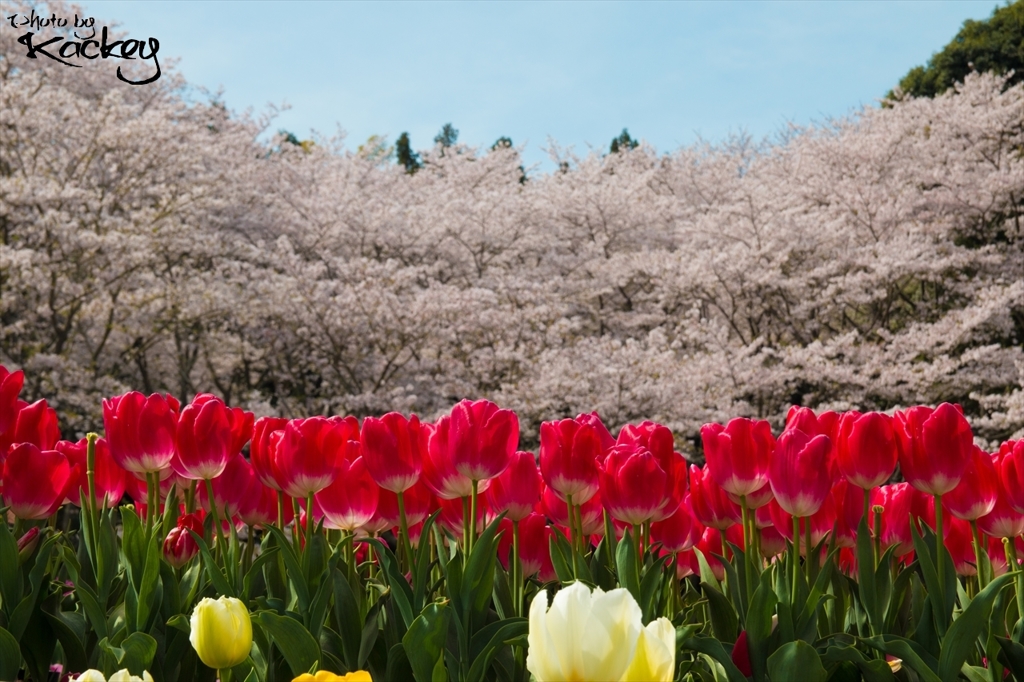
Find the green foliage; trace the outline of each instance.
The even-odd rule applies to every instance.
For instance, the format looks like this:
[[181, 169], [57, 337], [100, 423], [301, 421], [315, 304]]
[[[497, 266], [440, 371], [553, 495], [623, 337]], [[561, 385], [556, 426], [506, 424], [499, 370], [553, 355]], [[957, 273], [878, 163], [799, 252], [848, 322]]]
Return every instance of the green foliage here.
[[967, 20], [952, 41], [931, 57], [926, 66], [914, 67], [900, 80], [899, 85], [904, 93], [917, 97], [933, 97], [944, 92], [973, 71], [1004, 74], [1012, 70], [1016, 73], [1008, 80], [1007, 86], [1024, 81], [1024, 0], [1018, 0], [996, 9], [989, 19], [981, 21]]
[[412, 174], [419, 170], [422, 166], [419, 155], [411, 149], [409, 136], [407, 132], [403, 132], [396, 141], [395, 148], [395, 156], [398, 163], [404, 167], [407, 173]]
[[626, 128], [624, 128], [619, 136], [615, 138], [613, 138], [610, 144], [610, 153], [617, 153], [621, 151], [631, 150], [639, 146], [639, 142], [631, 137]]
[[434, 138], [434, 143], [441, 146], [443, 148], [448, 148], [453, 146], [457, 142], [459, 131], [453, 127], [452, 123], [445, 123], [439, 133]]

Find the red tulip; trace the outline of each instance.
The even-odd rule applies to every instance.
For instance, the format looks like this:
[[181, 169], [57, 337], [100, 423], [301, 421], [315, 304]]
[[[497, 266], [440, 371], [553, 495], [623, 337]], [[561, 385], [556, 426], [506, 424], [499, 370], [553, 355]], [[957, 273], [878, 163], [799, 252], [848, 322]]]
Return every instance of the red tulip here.
[[[1013, 538], [1024, 534], [1024, 513], [1014, 508], [1005, 485], [999, 480], [995, 505], [992, 511], [978, 519], [978, 526], [984, 533], [997, 538]], [[1002, 468], [1002, 461], [1008, 454], [998, 453], [992, 456], [992, 463], [994, 468], [998, 473]]]
[[210, 480], [220, 476], [231, 457], [238, 454], [251, 437], [253, 429], [253, 414], [237, 408], [228, 408], [222, 400], [211, 394], [199, 394], [180, 413], [176, 431], [177, 453], [171, 464], [183, 478]]
[[505, 471], [491, 481], [488, 491], [488, 502], [493, 514], [506, 513], [506, 518], [512, 521], [521, 521], [532, 513], [540, 501], [542, 478], [533, 453], [520, 451], [515, 453]]
[[[815, 513], [808, 517], [800, 517], [805, 519], [801, 524], [801, 543], [803, 543], [806, 523], [811, 523], [811, 540], [812, 546], [818, 544], [826, 535], [832, 531], [836, 521], [836, 507], [832, 495], [828, 495], [826, 499]], [[768, 506], [769, 513], [772, 519], [774, 526], [782, 536], [789, 540], [793, 540], [793, 517], [774, 499]], [[801, 552], [806, 555], [806, 547], [801, 546]]]
[[360, 455], [353, 460], [344, 459], [338, 470], [338, 476], [332, 484], [316, 494], [316, 501], [334, 527], [346, 530], [353, 531], [367, 523], [375, 513], [380, 495], [380, 489], [367, 470], [363, 459]]
[[[337, 477], [336, 468], [338, 458], [344, 454], [347, 441], [356, 439], [358, 432], [358, 423], [355, 417], [350, 416], [345, 418], [337, 417], [326, 418], [319, 417], [291, 420], [276, 445], [275, 475], [281, 484], [283, 491], [294, 498], [303, 499], [329, 486]], [[271, 442], [275, 440], [277, 436], [271, 435]]]
[[648, 449], [635, 444], [618, 444], [607, 453], [600, 472], [600, 489], [605, 508], [612, 517], [632, 525], [640, 525], [652, 519], [665, 500], [665, 489], [668, 476]]
[[[112, 508], [118, 505], [125, 491], [129, 474], [115, 463], [105, 438], [99, 438], [95, 443], [94, 472], [94, 482], [98, 506]], [[55, 449], [64, 454], [72, 466], [77, 468], [78, 477], [69, 487], [68, 501], [77, 506], [81, 507], [80, 490], [88, 497], [87, 458], [88, 441], [84, 438], [76, 443], [65, 441], [58, 441]]]
[[[549, 526], [546, 518], [543, 514], [533, 513], [519, 521], [520, 549], [520, 558], [523, 568], [523, 576], [528, 577], [539, 572], [546, 566], [551, 566], [550, 554], [548, 548], [548, 542], [553, 533]], [[500, 527], [502, 534], [499, 539], [498, 546], [498, 558], [504, 568], [509, 571], [509, 563], [512, 558], [511, 552], [513, 543], [512, 532], [512, 520], [507, 517], [501, 521]]]
[[958, 485], [943, 497], [943, 504], [954, 516], [967, 521], [976, 520], [992, 511], [995, 507], [999, 484], [998, 476], [990, 455], [974, 445], [970, 457], [970, 462], [966, 468]]
[[762, 556], [769, 560], [773, 557], [780, 555], [786, 550], [786, 539], [773, 524], [759, 529], [760, 539], [760, 547]]
[[169, 532], [163, 544], [163, 554], [168, 563], [177, 568], [181, 568], [199, 553], [199, 545], [189, 532], [194, 532], [202, 538], [204, 532], [203, 523], [203, 511], [191, 514], [186, 514], [179, 517], [176, 527]]
[[775, 442], [768, 421], [754, 421], [743, 417], [730, 420], [725, 427], [719, 424], [705, 424], [700, 431], [707, 465], [715, 481], [726, 491], [738, 497], [749, 496], [768, 484], [768, 469]]
[[[763, 486], [746, 497], [746, 503], [749, 510], [756, 510], [765, 507], [774, 497], [770, 484], [767, 480]], [[728, 493], [730, 499], [738, 505], [742, 502], [741, 498], [731, 493]]]
[[5, 366], [0, 365], [0, 457], [6, 450], [3, 441], [3, 434], [12, 429], [15, 423], [17, 415], [21, 408], [18, 398], [24, 382], [24, 373], [20, 370], [11, 373]]
[[[438, 499], [440, 510], [437, 520], [441, 527], [447, 531], [458, 541], [464, 540], [464, 499], [458, 498], [456, 499]], [[484, 528], [487, 511], [487, 504], [478, 504], [477, 509], [476, 528], [480, 529]]]
[[863, 489], [870, 489], [883, 484], [893, 475], [897, 461], [897, 452], [891, 417], [874, 411], [863, 415], [857, 412], [847, 412], [840, 419], [838, 439], [836, 446], [836, 462], [841, 473], [854, 485]]
[[[128, 474], [125, 478], [125, 492], [131, 497], [136, 508], [144, 516], [142, 512], [147, 504], [148, 492], [147, 482], [136, 475]], [[179, 492], [189, 487], [190, 480], [182, 478], [169, 468], [160, 473], [164, 475], [159, 482], [157, 493], [159, 503], [163, 503], [170, 493], [172, 486]]]
[[[450, 445], [450, 438], [452, 418], [446, 415], [440, 418], [436, 425], [421, 424], [421, 433], [426, 440], [425, 456], [423, 457], [421, 479], [431, 491], [441, 499], [452, 499], [472, 496], [473, 480], [459, 472], [454, 461], [454, 452]], [[489, 481], [478, 482], [478, 493], [488, 488]]]
[[18, 412], [14, 422], [14, 429], [9, 433], [10, 441], [14, 446], [21, 443], [31, 443], [41, 450], [52, 450], [60, 438], [57, 415], [55, 411], [47, 405], [46, 400], [40, 400], [23, 407]]
[[794, 406], [788, 411], [784, 430], [799, 430], [811, 437], [819, 435], [825, 435], [834, 443], [836, 439], [840, 419], [840, 415], [831, 411], [826, 411], [816, 415], [811, 408]]
[[[238, 507], [238, 516], [246, 524], [250, 526], [265, 526], [278, 523], [278, 491], [264, 484], [253, 471], [253, 477], [250, 481]], [[294, 516], [292, 500], [285, 496], [282, 507], [282, 526], [290, 523]]]
[[673, 553], [685, 551], [693, 547], [702, 537], [704, 527], [693, 516], [688, 504], [683, 503], [673, 515], [661, 521], [656, 522], [651, 525], [651, 535], [654, 542], [661, 543], [664, 550]]
[[944, 544], [949, 552], [958, 575], [965, 577], [977, 575], [976, 555], [974, 550], [972, 530], [969, 522], [952, 516], [944, 525]]
[[509, 410], [500, 409], [496, 404], [486, 400], [471, 401], [463, 400], [454, 406], [451, 413], [451, 424], [449, 438], [451, 457], [457, 471], [469, 479], [478, 481], [490, 479], [504, 471], [517, 447], [519, 438], [519, 427], [517, 415]]
[[841, 479], [833, 485], [832, 494], [836, 512], [836, 520], [837, 544], [842, 547], [854, 547], [856, 543], [856, 538], [859, 525], [864, 513], [863, 505], [864, 493], [863, 489], [845, 479]]
[[283, 474], [279, 473], [277, 466], [277, 446], [289, 420], [284, 418], [263, 417], [255, 421], [250, 453], [251, 463], [255, 472], [263, 484], [277, 491], [283, 490]]
[[829, 454], [832, 446], [828, 436], [820, 435], [812, 437], [800, 430], [791, 429], [786, 431], [779, 437], [769, 470], [769, 479], [776, 502], [789, 514], [800, 517], [811, 517], [823, 504], [831, 491], [832, 477], [829, 470]]
[[[907, 481], [894, 484], [883, 486], [873, 491], [871, 502], [872, 506], [881, 506], [883, 510], [881, 518], [881, 543], [884, 550], [894, 545], [898, 546], [894, 556], [900, 557], [914, 550], [911, 531], [911, 522], [918, 493]], [[873, 524], [874, 512], [869, 519], [869, 524]]]
[[121, 467], [132, 473], [146, 473], [159, 472], [168, 466], [175, 453], [175, 438], [179, 408], [179, 402], [169, 395], [152, 394], [147, 398], [137, 391], [103, 400], [104, 427], [112, 456]]
[[[437, 506], [434, 496], [428, 488], [420, 481], [404, 491], [404, 501], [407, 524], [411, 526], [423, 521]], [[379, 492], [377, 506], [372, 519], [362, 526], [365, 528], [376, 527], [384, 523], [384, 529], [398, 527], [400, 522], [397, 493], [382, 488]]]
[[395, 493], [404, 491], [410, 488], [420, 479], [425, 454], [420, 422], [416, 414], [407, 419], [399, 413], [393, 412], [385, 415], [381, 418], [367, 417], [363, 422], [361, 437], [364, 462], [373, 479], [383, 488]]
[[[230, 457], [222, 473], [211, 481], [214, 497], [220, 519], [225, 519], [235, 516], [245, 502], [250, 486], [259, 483], [258, 479], [250, 464], [239, 452]], [[197, 497], [203, 508], [209, 511], [210, 505], [205, 486], [200, 484], [197, 488]]]
[[[674, 451], [674, 439], [670, 430], [665, 426], [649, 421], [645, 421], [638, 425], [628, 424], [622, 428], [616, 441], [616, 445], [627, 445], [638, 446], [649, 450], [666, 476], [664, 491], [661, 496], [661, 503], [653, 516], [653, 520], [662, 520], [674, 513], [684, 498], [687, 487], [687, 464], [682, 455]], [[658, 496], [656, 488], [651, 494]]]
[[[722, 556], [723, 550], [722, 531], [712, 527], [707, 527], [704, 531], [702, 538], [694, 548], [700, 550], [717, 580], [722, 581], [725, 577], [725, 569], [721, 562], [715, 555]], [[736, 525], [725, 531], [725, 540], [744, 550], [742, 526]], [[694, 573], [699, 573], [699, 564], [694, 556]], [[726, 548], [725, 558], [730, 558], [731, 552]]]
[[913, 407], [904, 412], [897, 412], [894, 421], [894, 430], [897, 440], [901, 471], [906, 481], [923, 492], [933, 495], [942, 495], [951, 491], [957, 486], [970, 460], [973, 444], [973, 439], [970, 426], [958, 408], [948, 403], [944, 403], [935, 409], [922, 406]]
[[1016, 441], [1008, 441], [1000, 446], [1001, 465], [999, 470], [1002, 490], [1007, 494], [1007, 498], [1011, 506], [1019, 512], [1024, 513], [1024, 439]]
[[[580, 511], [582, 523], [582, 535], [587, 536], [603, 533], [603, 509], [601, 496], [598, 492], [580, 506]], [[568, 506], [552, 488], [545, 486], [542, 491], [541, 498], [541, 508], [548, 517], [555, 523], [564, 527], [568, 526]]]
[[603, 460], [607, 443], [603, 438], [605, 434], [589, 420], [578, 418], [574, 420], [567, 419], [554, 422], [542, 422], [540, 429], [540, 469], [546, 484], [564, 500], [571, 496], [573, 503], [578, 505], [585, 504], [599, 489], [598, 461]]
[[740, 507], [729, 498], [727, 494], [713, 479], [707, 467], [701, 468], [691, 464], [690, 469], [690, 492], [689, 503], [694, 516], [704, 525], [712, 528], [725, 529], [741, 522], [741, 514]]
[[731, 659], [735, 666], [739, 669], [743, 676], [748, 678], [753, 676], [753, 671], [750, 659], [747, 631], [743, 629], [740, 633], [733, 647], [731, 655]]
[[72, 468], [65, 455], [55, 450], [41, 450], [33, 443], [22, 443], [13, 445], [3, 465], [3, 500], [16, 517], [27, 520], [45, 519], [57, 511], [67, 496], [71, 485], [77, 480], [78, 472]]

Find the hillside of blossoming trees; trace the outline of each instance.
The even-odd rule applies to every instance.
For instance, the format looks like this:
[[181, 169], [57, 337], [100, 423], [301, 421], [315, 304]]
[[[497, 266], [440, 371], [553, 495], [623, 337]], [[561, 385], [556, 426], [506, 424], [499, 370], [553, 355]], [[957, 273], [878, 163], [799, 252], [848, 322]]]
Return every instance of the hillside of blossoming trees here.
[[423, 152], [424, 168], [417, 173], [344, 149], [339, 138], [301, 147], [260, 136], [271, 122], [238, 113], [192, 90], [165, 63], [163, 79], [146, 87], [122, 84], [104, 67], [74, 69], [26, 58], [14, 31], [4, 31], [0, 52], [0, 364], [25, 370], [25, 399], [48, 398], [67, 437], [100, 427], [102, 397], [133, 391], [169, 391], [184, 401], [204, 391], [264, 415], [417, 413], [432, 420], [462, 397], [491, 399], [518, 413], [524, 446], [536, 445], [539, 422], [596, 410], [611, 428], [647, 419], [666, 424], [686, 454], [698, 455], [700, 425], [741, 415], [769, 420], [778, 428], [792, 403], [822, 410], [888, 410], [918, 404], [960, 403], [980, 440], [991, 445], [1024, 435], [1024, 88], [982, 73], [937, 98], [907, 98], [760, 142], [741, 138], [660, 152], [644, 145], [606, 155], [552, 150], [564, 170], [521, 179], [516, 148], [489, 151], [462, 146]]

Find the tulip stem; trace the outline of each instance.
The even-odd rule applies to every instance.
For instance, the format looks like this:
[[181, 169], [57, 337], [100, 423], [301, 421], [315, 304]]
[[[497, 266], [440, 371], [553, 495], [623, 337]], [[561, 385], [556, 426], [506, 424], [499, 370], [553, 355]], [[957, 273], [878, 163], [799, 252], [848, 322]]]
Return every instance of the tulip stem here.
[[246, 549], [243, 562], [242, 571], [243, 576], [248, 573], [250, 567], [251, 567], [254, 555], [255, 540], [254, 539], [255, 529], [253, 525], [247, 524]]
[[641, 571], [643, 564], [643, 548], [641, 526], [640, 524], [633, 524], [633, 533], [636, 546], [636, 566], [637, 576], [641, 576]]
[[405, 558], [405, 562], [410, 570], [414, 575], [415, 572], [407, 519], [404, 500], [404, 492], [397, 492], [397, 500], [399, 513], [400, 529], [400, 539], [401, 551]]
[[1018, 618], [1024, 618], [1024, 572], [1021, 572], [1014, 542], [1014, 538], [1004, 538], [1003, 541], [1008, 567], [1008, 571], [1017, 571], [1016, 586], [1016, 597], [1018, 609]]
[[95, 433], [88, 433], [86, 437], [87, 439], [87, 473], [88, 489], [90, 508], [90, 516], [94, 526], [97, 524], [95, 514], [97, 507], [96, 493], [95, 474], [96, 444], [99, 435]]
[[470, 510], [470, 502], [468, 497], [461, 497], [462, 505], [463, 517], [462, 521], [463, 531], [463, 547], [467, 558], [471, 547], [469, 536], [470, 536], [469, 522]]
[[226, 668], [224, 669], [218, 669], [218, 678], [220, 682], [230, 682], [231, 678], [231, 668]]
[[215, 543], [218, 549], [222, 551], [222, 544], [220, 541], [220, 535], [221, 531], [211, 479], [204, 479], [206, 487], [207, 495], [213, 521], [213, 530], [211, 538]]
[[977, 573], [979, 585], [979, 590], [983, 589], [989, 583], [986, 567], [986, 548], [983, 546], [976, 520], [971, 520], [970, 523], [972, 529], [973, 541], [976, 558]]
[[196, 494], [197, 480], [194, 479], [190, 481], [185, 500], [187, 514], [191, 514], [195, 512]]
[[308, 492], [306, 499], [305, 539], [306, 540], [305, 545], [307, 553], [311, 551], [314, 531], [315, 527], [313, 509], [313, 492]]
[[806, 569], [809, 586], [813, 585], [816, 575], [816, 556], [814, 564], [812, 564], [812, 526], [810, 517], [804, 517], [804, 545]]
[[[945, 565], [943, 553], [944, 549], [943, 528], [943, 514], [941, 500], [941, 495], [935, 495], [936, 535], [935, 545], [936, 549], [935, 556], [937, 567], [937, 581], [945, 599], [944, 591], [945, 591], [944, 573]], [[947, 618], [946, 614], [941, 614], [941, 618]]]
[[512, 579], [513, 585], [512, 594], [514, 602], [514, 613], [516, 617], [521, 617], [523, 608], [521, 593], [523, 586], [523, 572], [520, 551], [519, 520], [513, 520], [512, 525], [512, 542], [513, 560], [512, 567]]
[[292, 536], [293, 546], [297, 555], [301, 550], [300, 544], [301, 522], [300, 515], [301, 509], [297, 499], [293, 497], [292, 500], [293, 511], [292, 532]]
[[[872, 543], [873, 551], [872, 571], [876, 568], [879, 560], [878, 549], [878, 544], [880, 540], [880, 517], [876, 513], [874, 527], [874, 542]], [[863, 516], [866, 525], [870, 530], [872, 526], [870, 514], [871, 507], [870, 502], [870, 490], [863, 487]]]
[[792, 587], [791, 603], [795, 603], [797, 596], [799, 577], [800, 545], [800, 517], [793, 516], [793, 564]]
[[284, 492], [278, 489], [277, 494], [277, 513], [278, 527], [284, 532], [284, 523], [283, 519], [284, 515]]
[[476, 539], [476, 529], [478, 501], [478, 480], [472, 479], [472, 487], [470, 507], [470, 518], [469, 522], [470, 534], [470, 538], [468, 546], [471, 553]]
[[747, 504], [746, 495], [740, 495], [744, 537], [743, 539], [744, 557], [744, 571], [746, 586], [746, 593], [744, 597], [749, 604], [750, 596], [754, 589], [754, 578], [752, 568], [752, 563], [753, 559], [750, 554], [753, 536], [757, 532], [750, 527], [753, 525], [751, 518], [751, 514]]

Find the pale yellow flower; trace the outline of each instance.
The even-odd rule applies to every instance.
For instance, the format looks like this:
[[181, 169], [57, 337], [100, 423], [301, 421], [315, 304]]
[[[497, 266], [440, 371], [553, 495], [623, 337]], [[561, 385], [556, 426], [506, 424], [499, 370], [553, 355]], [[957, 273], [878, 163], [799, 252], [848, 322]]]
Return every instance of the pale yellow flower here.
[[642, 680], [649, 682], [672, 679], [675, 659], [675, 638], [671, 623], [665, 619], [659, 619], [645, 629], [642, 625], [640, 608], [627, 590], [620, 588], [606, 593], [599, 588], [592, 591], [584, 584], [576, 582], [557, 593], [549, 609], [546, 591], [539, 592], [530, 606], [527, 667], [537, 682], [574, 682], [606, 680], [611, 682]]
[[306, 673], [294, 678], [292, 682], [372, 682], [370, 674], [366, 671], [357, 671], [348, 673], [344, 675], [340, 675], [326, 671], [319, 671], [314, 675]]
[[230, 668], [245, 661], [250, 651], [252, 643], [252, 628], [250, 615], [244, 604], [239, 599], [222, 596], [218, 599], [204, 598], [196, 606], [191, 617], [190, 640], [202, 662], [209, 667], [218, 670]]

